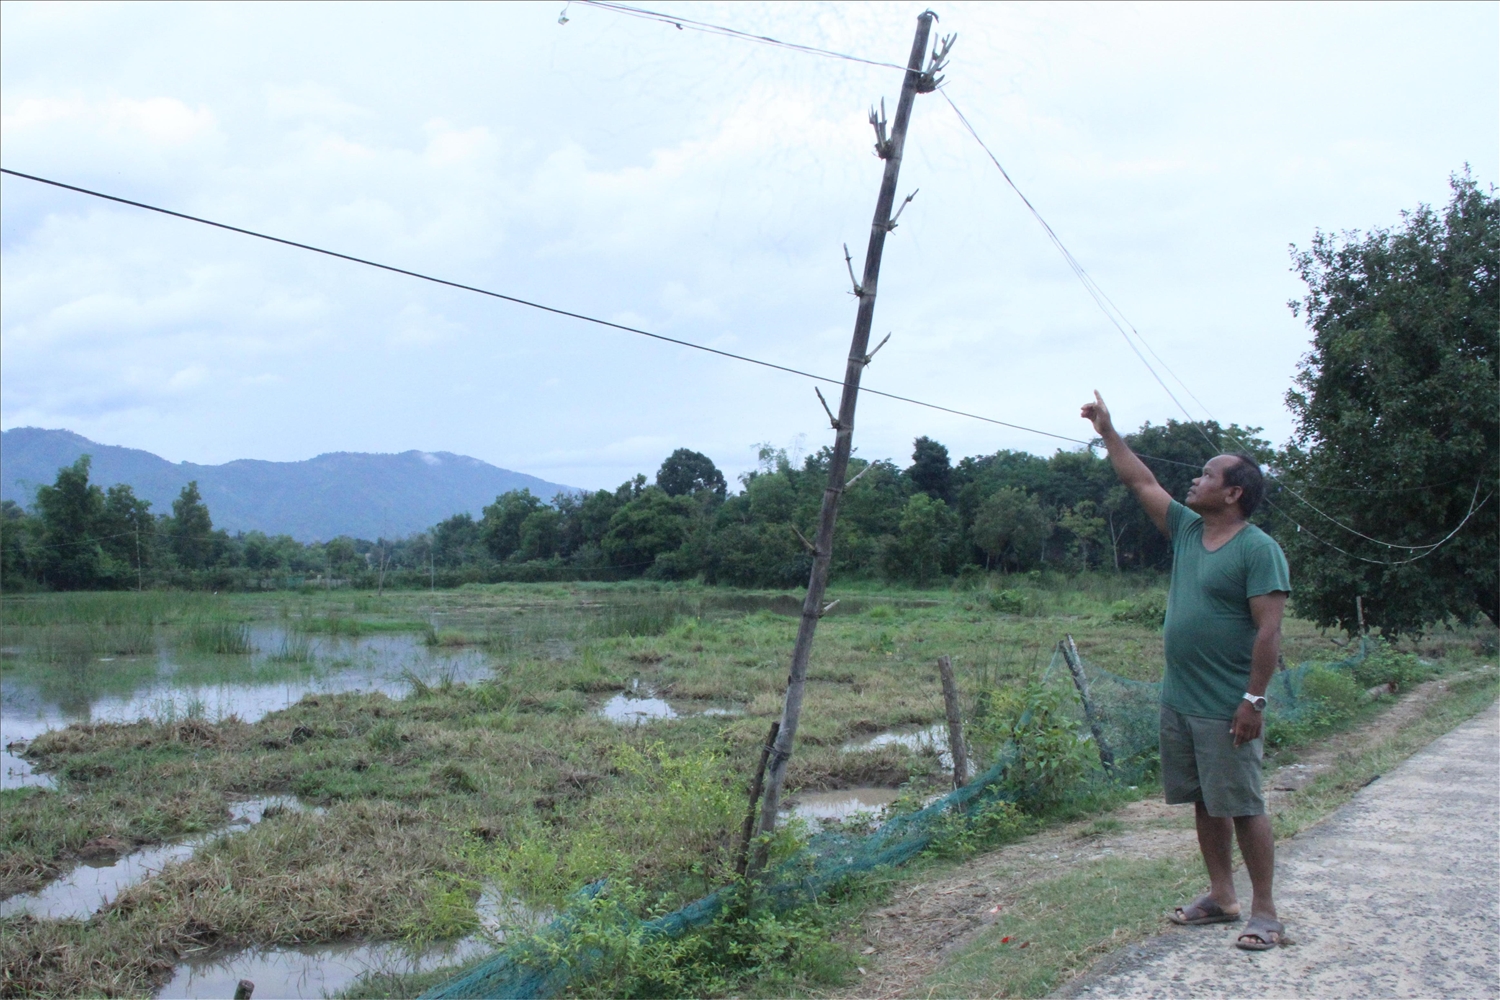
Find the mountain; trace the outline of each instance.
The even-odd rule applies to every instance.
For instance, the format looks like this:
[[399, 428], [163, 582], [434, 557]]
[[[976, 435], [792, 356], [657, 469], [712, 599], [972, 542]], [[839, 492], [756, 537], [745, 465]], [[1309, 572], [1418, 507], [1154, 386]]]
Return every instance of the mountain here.
[[72, 432], [27, 427], [0, 432], [0, 498], [31, 505], [38, 485], [52, 484], [60, 467], [70, 465], [82, 454], [92, 455], [91, 481], [105, 488], [120, 483], [129, 484], [138, 496], [151, 501], [153, 513], [171, 513], [171, 503], [190, 480], [196, 480], [216, 528], [290, 535], [304, 543], [346, 535], [367, 539], [403, 537], [462, 511], [479, 516], [483, 507], [508, 490], [526, 488], [545, 500], [578, 490], [453, 453], [409, 451], [399, 454], [333, 452], [300, 462], [237, 460], [220, 465], [176, 464], [142, 450], [99, 444]]

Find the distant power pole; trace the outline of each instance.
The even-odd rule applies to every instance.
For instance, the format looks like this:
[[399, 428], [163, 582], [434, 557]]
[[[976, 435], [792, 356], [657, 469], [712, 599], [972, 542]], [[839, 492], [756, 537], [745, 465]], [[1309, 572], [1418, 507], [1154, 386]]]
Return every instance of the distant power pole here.
[[[862, 372], [871, 359], [868, 351], [882, 252], [886, 234], [895, 227], [892, 215], [905, 138], [916, 94], [934, 91], [953, 37], [934, 48], [926, 73], [923, 69], [931, 26], [938, 16], [929, 10], [920, 15], [889, 138], [883, 113], [871, 111], [870, 120], [876, 131], [876, 151], [885, 163], [865, 260], [863, 280], [853, 288], [859, 303], [837, 418], [830, 416], [836, 437], [815, 540], [804, 543], [811, 549], [814, 559], [792, 659], [781, 724], [771, 750], [758, 831], [763, 835], [773, 832], [777, 824], [780, 795], [799, 722], [810, 655], [818, 621], [826, 609], [823, 605], [831, 559], [835, 524], [851, 451], [857, 396]], [[764, 843], [756, 852], [754, 870], [760, 870], [766, 863], [767, 850]]]

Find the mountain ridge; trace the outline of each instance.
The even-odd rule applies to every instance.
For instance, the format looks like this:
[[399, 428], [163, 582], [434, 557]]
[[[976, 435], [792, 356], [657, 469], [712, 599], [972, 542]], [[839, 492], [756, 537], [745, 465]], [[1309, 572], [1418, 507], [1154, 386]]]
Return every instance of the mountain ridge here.
[[549, 502], [557, 494], [581, 491], [455, 453], [412, 450], [399, 453], [329, 452], [295, 463], [240, 458], [218, 465], [174, 463], [142, 449], [100, 444], [69, 430], [22, 427], [0, 432], [0, 498], [30, 506], [38, 486], [54, 482], [58, 469], [71, 464], [82, 454], [91, 454], [91, 482], [106, 488], [123, 482], [151, 503], [154, 514], [170, 513], [171, 503], [189, 481], [196, 480], [216, 528], [290, 535], [303, 543], [345, 535], [370, 539], [403, 537], [463, 511], [476, 516], [503, 491], [525, 488]]

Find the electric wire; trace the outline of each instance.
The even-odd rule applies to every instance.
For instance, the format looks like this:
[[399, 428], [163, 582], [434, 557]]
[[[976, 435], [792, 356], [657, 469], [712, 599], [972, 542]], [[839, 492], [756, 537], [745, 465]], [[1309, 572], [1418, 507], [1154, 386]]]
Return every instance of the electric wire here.
[[[1154, 379], [1197, 431], [1211, 447], [1218, 447], [1198, 421], [1167, 384], [1135, 342], [1142, 344], [1213, 420], [1213, 413], [1191, 391], [1150, 346], [1144, 337], [1107, 296], [1067, 248], [1050, 225], [1015, 183], [998, 159], [943, 88], [940, 93], [968, 132], [1000, 172], [1007, 184], [1022, 201], [1094, 300]], [[1418, 545], [1408, 545], [1385, 541], [1366, 534], [1327, 513], [1280, 478], [1266, 472], [1267, 478], [1277, 483], [1288, 493], [1320, 516], [1346, 531], [1364, 540], [1390, 549], [1429, 552], [1444, 544], [1456, 534], [1478, 509], [1471, 500], [1470, 509], [1459, 525], [1437, 542]], [[1222, 428], [1220, 432], [1243, 451], [1250, 451], [1230, 430]], [[1300, 530], [1307, 530], [1285, 511], [1278, 507]], [[1399, 565], [1415, 560], [1409, 559], [1382, 564]], [[1308, 532], [1316, 540], [1329, 544], [1318, 536]], [[1476, 500], [1481, 479], [1474, 490]], [[1368, 562], [1383, 562], [1354, 556]]]
[[[1212, 413], [1152, 347], [1068, 249], [1054, 230], [1017, 185], [943, 87], [939, 91], [971, 136], [991, 160], [1014, 192], [1023, 202], [1084, 287], [1148, 371], [1188, 420], [1211, 447], [1218, 447], [1149, 361], [1136, 342], [1143, 346], [1194, 401], [1214, 420]], [[681, 30], [685, 28], [786, 48], [798, 52], [906, 71], [907, 67], [753, 34], [727, 27], [600, 0], [577, 0], [586, 5], [670, 24]], [[1268, 477], [1315, 513], [1342, 529], [1366, 541], [1392, 549], [1429, 552], [1444, 544], [1453, 537], [1492, 494], [1476, 507], [1471, 500], [1470, 510], [1459, 525], [1437, 542], [1414, 546], [1388, 542], [1366, 534], [1330, 515], [1278, 477], [1267, 473]], [[1401, 565], [1415, 559], [1387, 562], [1354, 556], [1364, 561], [1390, 565]], [[1250, 450], [1231, 432], [1223, 430], [1224, 434], [1244, 451]], [[1348, 555], [1353, 555], [1313, 534], [1309, 532], [1312, 537]], [[1307, 530], [1286, 512], [1281, 512], [1301, 530]], [[1358, 486], [1344, 491], [1361, 491]]]
[[[728, 351], [475, 286], [208, 219], [7, 168], [0, 167], [0, 173], [231, 232], [311, 252], [448, 287], [478, 294], [549, 313], [673, 344], [833, 385], [845, 385], [842, 380]], [[1091, 442], [898, 394], [862, 386], [860, 391], [885, 398], [1088, 447]]]
[[904, 72], [908, 70], [907, 66], [853, 55], [832, 50], [789, 42], [724, 26], [654, 11], [629, 5], [598, 0], [569, 0], [579, 4], [671, 25], [681, 30], [686, 29], [785, 48], [801, 53], [831, 58], [883, 68], [895, 69]]

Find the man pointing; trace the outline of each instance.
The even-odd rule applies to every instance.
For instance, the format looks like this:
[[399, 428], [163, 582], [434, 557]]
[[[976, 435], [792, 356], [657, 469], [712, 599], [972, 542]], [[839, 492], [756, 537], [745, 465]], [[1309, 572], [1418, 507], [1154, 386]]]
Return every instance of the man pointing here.
[[1284, 930], [1273, 901], [1274, 845], [1261, 787], [1264, 695], [1279, 658], [1282, 618], [1290, 587], [1287, 563], [1278, 543], [1248, 521], [1264, 494], [1264, 480], [1256, 460], [1244, 454], [1220, 454], [1209, 460], [1181, 503], [1173, 499], [1119, 435], [1098, 392], [1093, 403], [1084, 404], [1081, 414], [1102, 438], [1114, 470], [1173, 546], [1173, 562], [1163, 635], [1166, 665], [1161, 689], [1160, 740], [1162, 775], [1167, 804], [1194, 804], [1198, 842], [1209, 875], [1210, 891], [1169, 914], [1173, 922], [1190, 925], [1238, 921], [1242, 915], [1232, 876], [1232, 844], [1237, 839], [1253, 889], [1250, 921], [1235, 943], [1245, 950], [1267, 950], [1281, 943]]

